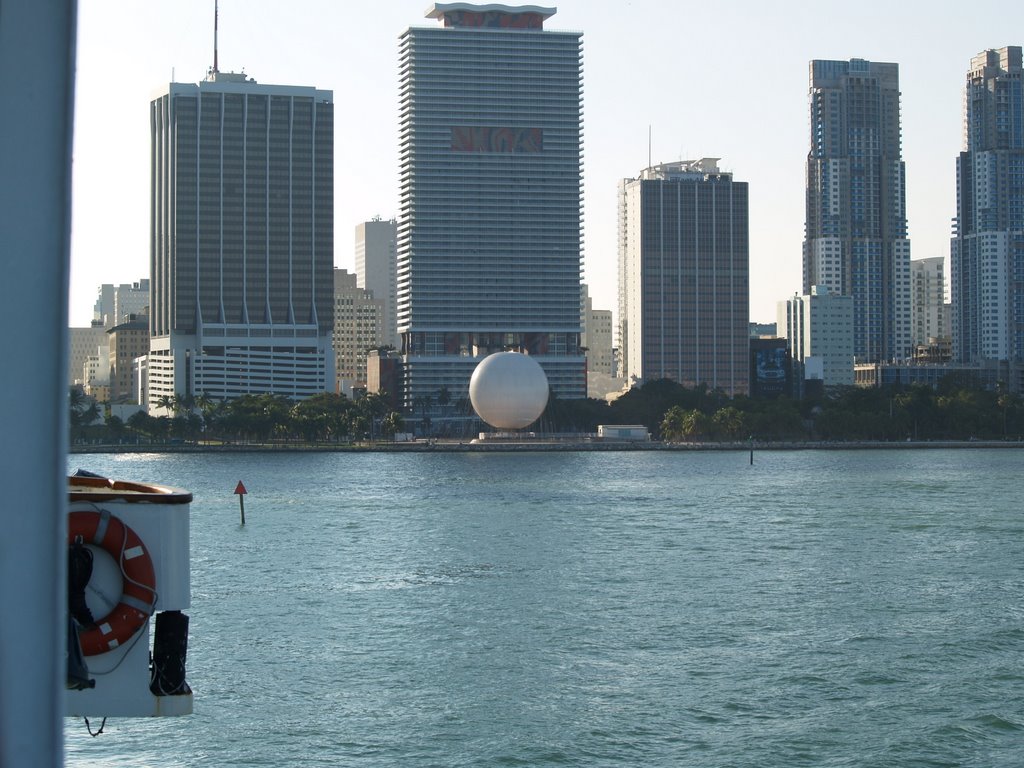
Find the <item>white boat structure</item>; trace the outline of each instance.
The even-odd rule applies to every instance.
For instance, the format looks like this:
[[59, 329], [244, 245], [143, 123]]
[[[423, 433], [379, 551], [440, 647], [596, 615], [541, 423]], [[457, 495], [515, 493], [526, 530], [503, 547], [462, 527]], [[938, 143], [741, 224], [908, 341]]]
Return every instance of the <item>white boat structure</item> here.
[[[68, 544], [68, 657], [64, 715], [90, 717], [137, 717], [189, 715], [192, 711], [193, 694], [185, 678], [189, 617], [182, 611], [190, 607], [189, 526], [191, 492], [154, 484], [112, 480], [80, 471], [69, 478]], [[150, 624], [155, 626], [151, 645]]]

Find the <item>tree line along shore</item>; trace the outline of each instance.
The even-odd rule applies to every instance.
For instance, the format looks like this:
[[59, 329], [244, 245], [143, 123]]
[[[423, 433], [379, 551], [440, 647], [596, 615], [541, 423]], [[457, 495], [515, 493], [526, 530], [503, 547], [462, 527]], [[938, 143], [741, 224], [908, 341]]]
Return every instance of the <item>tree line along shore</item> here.
[[[1016, 444], [1024, 433], [1024, 400], [1014, 392], [981, 390], [949, 383], [934, 389], [923, 385], [886, 388], [841, 388], [809, 399], [731, 397], [706, 387], [688, 388], [670, 380], [657, 380], [632, 389], [613, 401], [550, 399], [541, 418], [522, 433], [500, 442], [527, 444], [547, 443], [595, 450], [622, 449], [622, 443], [595, 439], [599, 424], [645, 425], [652, 439], [651, 449], [737, 448], [754, 444], [763, 448], [779, 447], [922, 446], [964, 445], [968, 447]], [[420, 398], [411, 414], [394, 411], [383, 394], [370, 394], [354, 399], [328, 392], [296, 403], [276, 395], [248, 395], [228, 401], [207, 398], [169, 398], [164, 407], [171, 415], [151, 416], [141, 411], [123, 421], [74, 389], [70, 397], [71, 450], [163, 448], [169, 450], [217, 450], [270, 448], [347, 449], [405, 445], [400, 450], [457, 449], [490, 429], [477, 418], [468, 402], [440, 392], [435, 398]]]

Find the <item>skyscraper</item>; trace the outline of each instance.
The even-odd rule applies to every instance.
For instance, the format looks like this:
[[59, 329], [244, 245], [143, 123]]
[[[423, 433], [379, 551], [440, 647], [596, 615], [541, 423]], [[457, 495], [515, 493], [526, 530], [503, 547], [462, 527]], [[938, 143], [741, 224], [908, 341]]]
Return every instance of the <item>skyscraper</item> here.
[[261, 85], [243, 75], [214, 70], [199, 84], [172, 83], [151, 105], [152, 154], [151, 343], [148, 365], [150, 406], [155, 408], [161, 397], [206, 395], [228, 399], [248, 393], [275, 393], [298, 399], [334, 389], [331, 333], [333, 322], [333, 105], [331, 92], [310, 87]]
[[803, 294], [810, 295], [814, 286], [826, 286], [831, 294], [850, 295], [854, 300], [854, 348], [857, 361], [873, 362], [907, 358], [910, 350], [911, 312], [909, 274], [910, 246], [907, 236], [904, 165], [901, 154], [900, 99], [897, 64], [852, 59], [848, 61], [812, 61], [810, 65], [810, 92], [811, 136], [806, 171], [806, 227], [803, 251]]
[[1021, 46], [985, 51], [972, 58], [964, 95], [964, 149], [957, 159], [957, 213], [951, 247], [951, 288], [953, 311], [954, 358], [964, 363], [1024, 359], [1024, 88]]
[[439, 3], [431, 6], [426, 17], [441, 21], [443, 26], [407, 29], [400, 40], [401, 199], [398, 223], [398, 330], [402, 340], [403, 398], [407, 406], [417, 397], [435, 397], [443, 386], [453, 398], [465, 397], [473, 368], [488, 354], [507, 349], [535, 355], [558, 397], [585, 397], [585, 360], [580, 348], [581, 168], [581, 33], [543, 30], [555, 8]]
[[698, 160], [662, 164], [645, 169], [638, 178], [622, 181], [619, 191], [620, 340], [625, 378], [647, 380], [669, 378], [691, 387], [704, 384], [732, 395], [749, 393], [749, 253], [748, 186], [718, 168], [717, 157]]

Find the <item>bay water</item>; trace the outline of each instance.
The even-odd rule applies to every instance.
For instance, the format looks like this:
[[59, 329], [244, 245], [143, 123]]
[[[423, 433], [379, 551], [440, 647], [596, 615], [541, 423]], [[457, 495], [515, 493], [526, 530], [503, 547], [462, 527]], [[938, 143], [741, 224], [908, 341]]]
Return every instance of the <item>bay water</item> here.
[[[168, 484], [192, 491], [189, 681], [195, 693], [195, 713], [178, 719], [109, 719], [101, 736], [91, 739], [81, 718], [65, 720], [66, 763], [75, 766], [1000, 766], [1024, 766], [1024, 451], [975, 449], [757, 452], [694, 452], [101, 454], [70, 456], [69, 471], [80, 467], [115, 478]], [[241, 479], [248, 491], [243, 527], [234, 490]]]

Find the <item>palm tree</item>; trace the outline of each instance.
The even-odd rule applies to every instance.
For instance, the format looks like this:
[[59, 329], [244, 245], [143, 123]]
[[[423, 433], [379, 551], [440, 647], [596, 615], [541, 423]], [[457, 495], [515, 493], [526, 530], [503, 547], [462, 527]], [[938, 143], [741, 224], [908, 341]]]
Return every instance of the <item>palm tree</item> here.
[[382, 431], [385, 436], [393, 438], [395, 434], [399, 432], [404, 425], [404, 420], [401, 414], [396, 411], [392, 411], [383, 418], [381, 425]]
[[86, 428], [93, 424], [100, 416], [100, 410], [95, 400], [87, 396], [78, 387], [72, 387], [69, 392], [69, 422], [72, 439], [80, 438], [84, 435]]
[[692, 439], [697, 439], [708, 434], [711, 426], [711, 421], [708, 416], [701, 411], [696, 409], [692, 409], [684, 413], [683, 422], [683, 436]]
[[679, 405], [672, 407], [665, 413], [660, 426], [661, 435], [663, 441], [676, 441], [682, 438], [684, 434], [685, 412]]
[[162, 395], [157, 398], [156, 404], [158, 408], [166, 412], [173, 412], [176, 401], [176, 395], [172, 396], [168, 395]]
[[744, 428], [745, 422], [743, 414], [736, 408], [732, 406], [727, 406], [716, 411], [712, 418], [712, 422], [718, 430], [730, 439], [734, 439], [740, 434], [744, 432]]

